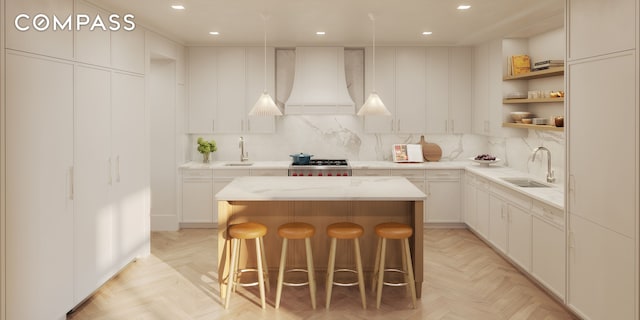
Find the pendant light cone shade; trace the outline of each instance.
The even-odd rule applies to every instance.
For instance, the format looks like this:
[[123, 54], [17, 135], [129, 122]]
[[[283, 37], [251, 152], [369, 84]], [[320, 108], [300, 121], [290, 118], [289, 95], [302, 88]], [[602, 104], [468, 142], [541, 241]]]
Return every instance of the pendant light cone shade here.
[[384, 105], [382, 101], [376, 92], [372, 92], [358, 112], [357, 114], [358, 116], [369, 115], [380, 115], [391, 116], [391, 114], [388, 110]]
[[250, 116], [281, 116], [282, 113], [275, 103], [271, 96], [269, 95], [267, 91], [264, 91], [255, 104], [249, 113]]
[[391, 116], [391, 114], [382, 101], [378, 95], [375, 89], [375, 36], [375, 20], [374, 16], [371, 12], [368, 17], [372, 20], [373, 32], [372, 63], [373, 85], [373, 89], [369, 96], [363, 105], [357, 113], [358, 116], [373, 115], [378, 115]]
[[261, 15], [265, 24], [264, 29], [264, 90], [262, 94], [249, 112], [249, 116], [282, 116], [282, 113], [275, 103], [273, 99], [269, 94], [267, 90], [267, 64], [266, 41], [266, 16], [262, 14]]

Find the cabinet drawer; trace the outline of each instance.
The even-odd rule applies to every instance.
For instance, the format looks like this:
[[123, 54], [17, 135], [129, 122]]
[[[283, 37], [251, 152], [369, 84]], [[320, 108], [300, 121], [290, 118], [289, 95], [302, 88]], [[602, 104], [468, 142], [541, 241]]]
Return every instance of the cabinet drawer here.
[[496, 184], [491, 184], [491, 193], [499, 197], [500, 197], [514, 205], [516, 205], [521, 208], [527, 211], [531, 210], [531, 198], [528, 197], [508, 189], [507, 188]]
[[460, 180], [461, 175], [460, 170], [426, 170], [426, 179], [429, 180]]
[[389, 176], [389, 169], [353, 169], [352, 172], [353, 176]]
[[190, 179], [211, 179], [212, 177], [212, 170], [208, 169], [189, 169], [183, 171], [183, 178]]
[[394, 176], [400, 176], [412, 179], [424, 179], [425, 175], [425, 170], [423, 169], [392, 169], [391, 171], [391, 175]]
[[227, 177], [232, 178], [246, 176], [250, 176], [251, 174], [251, 170], [249, 169], [220, 169], [216, 170], [213, 170], [213, 175], [216, 179], [220, 177]]
[[564, 211], [548, 205], [538, 201], [533, 201], [532, 207], [531, 211], [535, 216], [540, 217], [559, 226], [564, 226], [565, 220]]
[[288, 174], [288, 169], [251, 169], [251, 176], [287, 176]]

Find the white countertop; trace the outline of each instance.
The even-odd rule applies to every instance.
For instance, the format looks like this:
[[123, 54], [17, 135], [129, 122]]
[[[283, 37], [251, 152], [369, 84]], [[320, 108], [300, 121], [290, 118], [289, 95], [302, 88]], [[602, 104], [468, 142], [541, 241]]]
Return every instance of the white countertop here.
[[[507, 167], [492, 165], [488, 167], [484, 167], [470, 161], [446, 161], [415, 163], [396, 163], [389, 161], [350, 161], [351, 169], [424, 169], [449, 169], [466, 170], [505, 187], [562, 210], [564, 209], [564, 192], [562, 184], [554, 184], [549, 188], [525, 188], [516, 186], [502, 180], [501, 178], [516, 177], [529, 178], [544, 183], [544, 179]], [[191, 161], [180, 166], [179, 168], [184, 170], [197, 169], [236, 169], [240, 168], [249, 169], [280, 169], [285, 170], [289, 168], [290, 161], [255, 161], [249, 166], [235, 166], [227, 164], [237, 164], [239, 161], [216, 161], [206, 164], [201, 162]]]
[[426, 199], [426, 195], [405, 178], [392, 176], [372, 177], [287, 177], [242, 177], [236, 178], [219, 192], [215, 196], [217, 200], [238, 201], [345, 201], [351, 200], [364, 201], [418, 201]]

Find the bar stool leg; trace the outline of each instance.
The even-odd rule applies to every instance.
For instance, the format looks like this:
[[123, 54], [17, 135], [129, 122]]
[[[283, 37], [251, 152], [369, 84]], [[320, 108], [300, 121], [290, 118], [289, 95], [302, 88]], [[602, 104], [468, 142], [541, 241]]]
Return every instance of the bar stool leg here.
[[378, 271], [380, 260], [380, 256], [382, 239], [378, 237], [377, 245], [376, 254], [373, 273], [372, 279], [371, 292], [374, 293], [376, 292], [376, 287], [378, 274], [379, 270]]
[[267, 292], [270, 292], [270, 280], [268, 274], [268, 268], [267, 263], [264, 246], [264, 242], [263, 237], [260, 237], [259, 240], [261, 253], [263, 270], [264, 270], [266, 278], [266, 288]]
[[288, 240], [289, 239], [285, 238], [283, 240], [281, 256], [278, 277], [277, 284], [276, 301], [275, 308], [278, 309], [279, 307], [281, 298], [283, 282], [284, 272], [285, 262], [286, 264], [287, 248]]
[[408, 280], [412, 298], [413, 308], [416, 308], [416, 294], [415, 281], [414, 276], [413, 267], [409, 245], [408, 238], [403, 239], [403, 245], [406, 258], [407, 263], [408, 261], [407, 271], [409, 279], [410, 280]]
[[310, 238], [305, 238], [305, 246], [306, 250], [308, 278], [310, 294], [312, 305], [312, 307], [315, 311], [316, 307], [316, 289], [315, 274], [313, 258], [311, 247], [311, 243]]
[[227, 286], [224, 308], [227, 309], [229, 304], [232, 288], [234, 285], [233, 280], [234, 282], [236, 272], [238, 256], [236, 253], [240, 240], [238, 239], [232, 239], [231, 242], [232, 248], [231, 253], [232, 253], [231, 257], [231, 261], [230, 265], [229, 274], [227, 278]]
[[359, 240], [360, 239], [356, 238], [354, 240], [354, 246], [356, 257], [356, 265], [358, 277], [359, 290], [360, 290], [361, 297], [363, 309], [366, 309], [366, 298], [364, 280], [362, 263], [360, 251]]
[[[409, 282], [408, 272], [407, 261], [407, 257], [404, 250], [404, 240], [401, 240], [401, 256], [403, 275], [404, 282], [408, 284]], [[410, 287], [411, 286], [407, 285], [405, 287], [408, 294], [410, 294]]]
[[265, 287], [263, 269], [262, 257], [263, 255], [261, 253], [260, 238], [256, 238], [256, 250], [257, 260], [256, 258], [257, 263], [259, 287], [261, 303], [262, 308], [264, 309], [266, 308], [265, 293]]
[[336, 247], [337, 239], [332, 237], [331, 241], [330, 252], [329, 256], [328, 269], [327, 268], [328, 273], [326, 281], [326, 309], [329, 309], [330, 306], [334, 274], [335, 261]]
[[377, 296], [376, 308], [380, 309], [382, 290], [383, 286], [385, 265], [386, 249], [386, 239], [382, 238], [381, 244], [380, 257], [380, 262], [378, 270]]
[[[234, 252], [235, 256], [237, 259], [236, 264], [236, 268], [238, 268], [241, 255], [240, 255], [242, 244], [242, 240], [240, 239], [236, 239], [238, 243], [236, 247]], [[232, 291], [234, 294], [237, 290], [237, 285], [239, 281], [241, 274], [240, 272], [236, 272], [234, 273], [233, 282], [231, 283], [232, 287]], [[246, 241], [245, 239], [245, 243], [246, 245]], [[236, 271], [236, 269], [233, 270]]]

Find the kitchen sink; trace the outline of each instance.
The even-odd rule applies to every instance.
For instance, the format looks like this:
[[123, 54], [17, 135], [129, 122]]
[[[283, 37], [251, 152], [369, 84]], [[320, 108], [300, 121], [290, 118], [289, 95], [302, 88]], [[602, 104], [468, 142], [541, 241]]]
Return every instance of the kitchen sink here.
[[502, 180], [520, 187], [537, 188], [548, 188], [552, 186], [527, 178], [501, 178]]
[[224, 164], [226, 165], [224, 166], [251, 166], [255, 163], [251, 162], [229, 162]]

